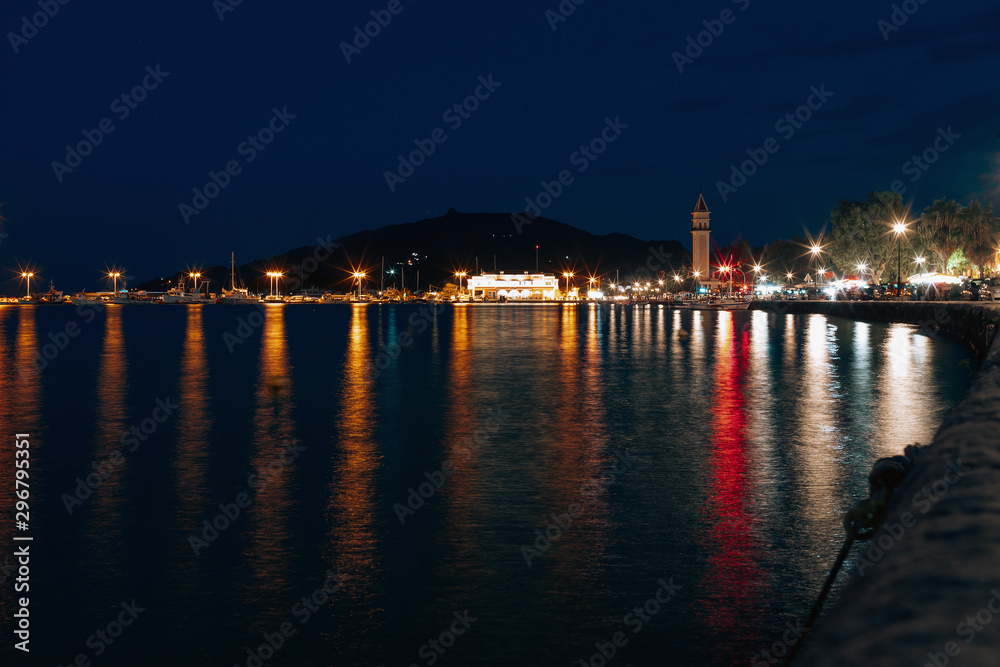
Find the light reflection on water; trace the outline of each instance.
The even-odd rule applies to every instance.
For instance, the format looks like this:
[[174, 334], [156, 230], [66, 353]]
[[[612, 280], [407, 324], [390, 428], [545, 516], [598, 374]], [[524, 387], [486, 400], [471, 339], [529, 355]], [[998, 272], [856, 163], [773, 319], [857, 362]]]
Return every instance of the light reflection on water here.
[[[59, 623], [38, 615], [47, 659], [64, 662], [84, 648], [83, 641], [117, 599], [152, 600], [148, 623], [137, 624], [101, 664], [245, 664], [247, 649], [287, 620], [291, 603], [322, 585], [327, 568], [347, 576], [339, 592], [267, 664], [407, 664], [465, 608], [480, 620], [442, 658], [450, 664], [574, 664], [624, 626], [625, 613], [654, 595], [660, 578], [673, 578], [683, 591], [622, 649], [620, 664], [725, 664], [745, 660], [781, 633], [785, 620], [806, 614], [841, 540], [840, 513], [863, 491], [870, 463], [915, 441], [926, 442], [967, 384], [963, 348], [950, 339], [922, 337], [913, 327], [753, 312], [670, 311], [659, 306], [448, 307], [438, 314], [397, 306], [266, 307], [255, 335], [230, 352], [222, 336], [256, 308], [109, 308], [36, 378], [16, 373], [66, 320], [68, 309], [0, 308], [0, 433], [44, 428], [34, 451], [38, 537], [62, 545], [37, 559], [38, 598], [59, 601]], [[79, 514], [67, 515], [59, 495], [117, 447], [121, 433], [151, 413], [150, 397], [176, 395], [180, 408], [93, 496]], [[254, 500], [202, 556], [193, 556], [187, 538], [245, 490]], [[584, 510], [527, 565], [521, 551], [578, 501]], [[592, 499], [580, 497], [583, 484], [608, 476], [616, 453], [628, 450], [637, 463]], [[274, 469], [261, 489], [248, 489], [247, 474], [269, 470], [292, 440], [306, 448], [292, 464]], [[429, 477], [441, 486], [401, 523], [398, 509]], [[12, 535], [12, 500], [0, 498], [0, 540]], [[149, 338], [175, 342], [177, 354], [145, 349]], [[12, 473], [11, 443], [3, 436], [0, 471]], [[375, 363], [406, 332], [413, 341]], [[435, 475], [446, 459], [456, 467], [442, 482]], [[175, 646], [164, 637], [190, 636], [191, 646]], [[151, 659], [140, 647], [156, 645], [159, 657]], [[71, 392], [92, 400], [63, 400]]]

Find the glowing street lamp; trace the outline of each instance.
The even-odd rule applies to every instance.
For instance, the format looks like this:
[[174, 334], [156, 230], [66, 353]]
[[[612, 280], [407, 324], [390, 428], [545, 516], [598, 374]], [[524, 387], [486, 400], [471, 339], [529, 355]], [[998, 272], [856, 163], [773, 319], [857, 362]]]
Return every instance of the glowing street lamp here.
[[276, 296], [277, 284], [279, 279], [283, 277], [283, 273], [281, 272], [271, 271], [266, 273], [272, 283], [270, 287], [271, 291], [270, 296], [272, 297]]
[[113, 285], [114, 285], [113, 289], [115, 294], [117, 295], [117, 279], [121, 276], [120, 272], [109, 272], [108, 277], [113, 279]]
[[570, 279], [574, 274], [565, 271], [563, 275], [566, 279], [566, 297], [568, 300], [570, 289], [569, 285], [570, 283]]
[[35, 276], [33, 272], [22, 272], [21, 276], [27, 280], [27, 293], [26, 297], [30, 299], [30, 279]]
[[358, 297], [360, 301], [362, 292], [362, 282], [365, 277], [367, 273], [363, 272], [356, 271], [353, 275], [358, 282]]
[[202, 275], [198, 272], [189, 273], [189, 277], [194, 278], [194, 291], [198, 293], [198, 280]]
[[460, 295], [463, 291], [462, 286], [462, 279], [466, 277], [467, 276], [467, 272], [462, 271], [464, 272], [456, 272], [454, 277], [458, 277], [460, 282]]
[[897, 238], [897, 296], [901, 296], [901, 241], [907, 230], [905, 222], [897, 220], [892, 228]]

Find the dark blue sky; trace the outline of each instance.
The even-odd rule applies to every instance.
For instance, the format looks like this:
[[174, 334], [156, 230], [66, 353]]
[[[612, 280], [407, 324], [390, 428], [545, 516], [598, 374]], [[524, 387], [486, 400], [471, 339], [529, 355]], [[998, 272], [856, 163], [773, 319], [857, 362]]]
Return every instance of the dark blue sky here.
[[[341, 47], [389, 1], [325, 3], [244, 1], [218, 18], [223, 2], [143, 3], [69, 1], [50, 18], [35, 32], [22, 19], [40, 12], [38, 0], [7, 0], [2, 9], [3, 143], [0, 152], [0, 196], [8, 220], [0, 237], [0, 268], [31, 262], [65, 291], [98, 285], [103, 266], [118, 263], [142, 280], [188, 265], [226, 264], [232, 249], [243, 262], [324, 238], [445, 213], [451, 206], [463, 211], [515, 211], [567, 169], [574, 178], [543, 214], [596, 233], [625, 232], [643, 238], [675, 238], [689, 246], [690, 212], [703, 185], [717, 241], [725, 244], [741, 234], [755, 243], [820, 229], [838, 200], [899, 184], [918, 211], [936, 197], [997, 199], [1000, 116], [1000, 12], [990, 0], [951, 3], [929, 0], [890, 32], [891, 3], [765, 3], [758, 0], [720, 0], [714, 3], [584, 2], [554, 29], [545, 11], [558, 12], [559, 1], [483, 3], [400, 0], [401, 11], [348, 63]], [[414, 173], [390, 190], [384, 175], [439, 127], [447, 137]], [[239, 171], [206, 207], [186, 222], [179, 208], [232, 160]], [[721, 195], [718, 184], [770, 138], [777, 149], [737, 191]], [[115, 127], [71, 173], [52, 166], [105, 119]], [[443, 112], [470, 96], [490, 74], [499, 85], [461, 124]], [[601, 135], [609, 117], [629, 126], [594, 161], [572, 153]], [[262, 151], [243, 143], [285, 109], [293, 117]], [[673, 57], [706, 30], [705, 20], [719, 33], [680, 73]], [[909, 162], [950, 129], [947, 150], [925, 171]], [[815, 108], [798, 128], [777, 122], [811, 100]], [[145, 80], [150, 89], [132, 109], [120, 98]], [[18, 283], [0, 280], [0, 291], [12, 291]], [[825, 86], [829, 100], [809, 96]]]

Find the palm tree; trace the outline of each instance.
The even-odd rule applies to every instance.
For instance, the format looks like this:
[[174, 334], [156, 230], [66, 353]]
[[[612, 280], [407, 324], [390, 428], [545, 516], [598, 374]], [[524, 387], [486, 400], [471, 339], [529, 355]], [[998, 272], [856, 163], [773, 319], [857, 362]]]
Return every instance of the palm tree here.
[[984, 278], [985, 266], [989, 264], [995, 255], [1000, 231], [997, 219], [993, 212], [991, 203], [983, 207], [978, 200], [973, 200], [961, 213], [962, 231], [967, 240], [965, 246], [965, 254], [972, 263], [979, 268], [979, 277]]
[[961, 240], [962, 223], [961, 216], [962, 207], [954, 200], [949, 201], [946, 197], [935, 201], [925, 209], [919, 228], [922, 239], [929, 248], [933, 250], [938, 257], [942, 272], [947, 272], [948, 261], [957, 248], [962, 245]]

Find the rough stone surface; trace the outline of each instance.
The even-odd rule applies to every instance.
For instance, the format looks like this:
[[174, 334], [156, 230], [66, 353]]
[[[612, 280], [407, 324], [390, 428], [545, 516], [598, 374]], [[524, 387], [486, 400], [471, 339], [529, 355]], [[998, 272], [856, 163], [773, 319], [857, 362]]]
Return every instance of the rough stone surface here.
[[984, 359], [967, 395], [942, 424], [931, 445], [920, 450], [917, 464], [893, 496], [883, 529], [866, 545], [855, 550], [850, 581], [804, 646], [793, 664], [815, 666], [871, 665], [1000, 666], [1000, 346], [990, 347], [1000, 311], [990, 304], [946, 303], [919, 303], [765, 302], [754, 307], [781, 312], [816, 312], [859, 319], [906, 322], [945, 330], [962, 337]]

